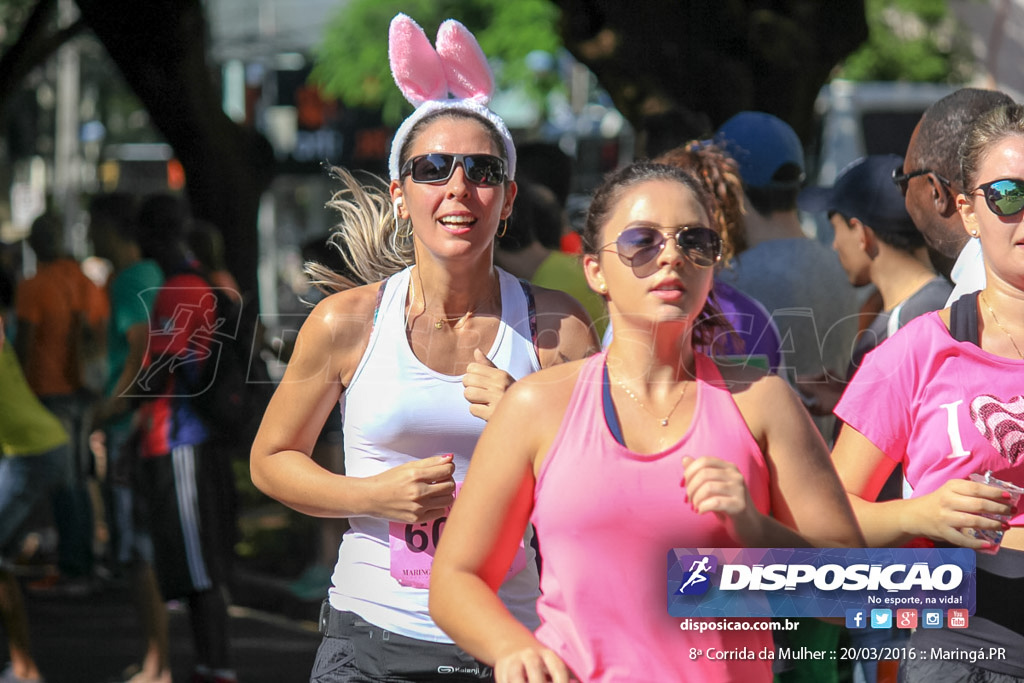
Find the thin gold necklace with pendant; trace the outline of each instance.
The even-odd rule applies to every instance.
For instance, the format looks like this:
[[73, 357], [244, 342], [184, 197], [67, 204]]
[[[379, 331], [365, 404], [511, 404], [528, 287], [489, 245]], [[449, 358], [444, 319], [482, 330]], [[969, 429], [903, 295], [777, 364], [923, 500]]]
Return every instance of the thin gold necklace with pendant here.
[[[493, 286], [491, 293], [484, 299], [480, 301], [461, 315], [450, 317], [435, 316], [427, 312], [426, 307], [426, 300], [424, 295], [424, 312], [433, 318], [433, 327], [438, 330], [443, 329], [446, 324], [450, 324], [453, 329], [458, 327], [466, 322], [477, 310], [481, 305], [490, 299], [493, 292]], [[413, 302], [415, 301], [415, 280], [410, 280], [410, 311]], [[417, 267], [417, 278], [419, 278], [419, 273]], [[422, 290], [422, 280], [420, 283]]]
[[996, 324], [1008, 338], [1019, 357], [1024, 361], [1024, 354], [1018, 346], [1014, 338], [1006, 328], [1001, 323], [988, 302], [987, 298], [982, 292], [979, 296], [985, 305], [993, 320]]
[[659, 417], [648, 409], [646, 405], [621, 381], [617, 378], [614, 378], [615, 382], [624, 390], [629, 397], [633, 400], [644, 410], [657, 419], [662, 427], [667, 427], [672, 416], [686, 394], [689, 386], [690, 382], [685, 382], [682, 390], [679, 396], [676, 400], [671, 409], [664, 417]]

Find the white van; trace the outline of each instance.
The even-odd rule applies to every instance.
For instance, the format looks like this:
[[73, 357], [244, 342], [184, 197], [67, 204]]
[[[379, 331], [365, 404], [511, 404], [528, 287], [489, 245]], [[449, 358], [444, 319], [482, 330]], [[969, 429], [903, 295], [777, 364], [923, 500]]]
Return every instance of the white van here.
[[[815, 135], [806, 150], [808, 184], [831, 186], [839, 172], [849, 163], [865, 155], [891, 153], [903, 156], [914, 128], [927, 107], [960, 87], [945, 84], [900, 82], [857, 82], [837, 79], [822, 87], [815, 103]], [[818, 224], [817, 235], [823, 242], [831, 243], [832, 233], [825, 217], [814, 216], [813, 220]]]

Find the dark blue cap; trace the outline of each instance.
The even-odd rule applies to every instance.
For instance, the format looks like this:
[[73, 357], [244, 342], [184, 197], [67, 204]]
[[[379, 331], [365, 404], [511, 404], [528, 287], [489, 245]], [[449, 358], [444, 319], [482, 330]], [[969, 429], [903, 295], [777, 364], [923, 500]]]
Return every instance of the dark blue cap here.
[[[737, 162], [744, 185], [755, 188], [797, 189], [804, 178], [804, 162], [802, 145], [794, 130], [784, 121], [773, 115], [764, 112], [744, 111], [738, 113], [722, 124], [711, 141], [718, 144]], [[781, 182], [773, 180], [773, 176], [785, 164], [795, 165], [799, 170], [799, 176], [791, 181]]]
[[855, 160], [839, 172], [833, 187], [807, 187], [799, 193], [797, 203], [802, 210], [813, 212], [837, 212], [847, 219], [856, 218], [877, 232], [892, 233], [914, 233], [916, 229], [906, 209], [903, 196], [897, 185], [892, 182], [893, 169], [902, 168], [903, 158], [898, 155], [872, 155]]

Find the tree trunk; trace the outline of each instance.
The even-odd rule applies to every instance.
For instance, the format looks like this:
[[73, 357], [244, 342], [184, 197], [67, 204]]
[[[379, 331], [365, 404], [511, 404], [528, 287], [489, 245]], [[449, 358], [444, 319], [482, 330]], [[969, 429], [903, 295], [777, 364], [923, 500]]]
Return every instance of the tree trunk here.
[[215, 84], [215, 74], [206, 62], [207, 28], [201, 0], [76, 0], [84, 19], [97, 36], [181, 162], [186, 176], [186, 189], [193, 215], [219, 226], [225, 239], [227, 265], [245, 294], [257, 297], [258, 248], [257, 217], [260, 198], [273, 176], [273, 153], [267, 140], [257, 132], [234, 123], [222, 110], [220, 93]]

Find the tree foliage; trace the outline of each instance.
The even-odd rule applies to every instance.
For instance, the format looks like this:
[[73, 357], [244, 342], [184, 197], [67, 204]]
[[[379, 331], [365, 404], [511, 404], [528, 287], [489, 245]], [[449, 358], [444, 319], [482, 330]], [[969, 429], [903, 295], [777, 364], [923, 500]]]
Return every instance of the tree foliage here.
[[866, 0], [866, 12], [869, 29], [869, 39], [841, 65], [837, 72], [840, 77], [851, 80], [893, 80], [960, 83], [969, 80], [973, 69], [973, 56], [970, 49], [969, 37], [951, 14], [945, 0]]
[[385, 122], [396, 123], [411, 109], [393, 83], [388, 66], [387, 37], [389, 23], [397, 13], [404, 12], [421, 25], [432, 43], [439, 23], [448, 18], [458, 18], [477, 38], [485, 54], [493, 61], [499, 86], [525, 86], [539, 96], [545, 87], [554, 87], [549, 82], [538, 83], [527, 64], [526, 56], [533, 51], [556, 52], [562, 43], [557, 31], [559, 10], [548, 0], [428, 0], [354, 0], [343, 7], [327, 27], [322, 45], [318, 46], [316, 64], [312, 76], [328, 95], [339, 97], [346, 104], [354, 106], [381, 107]]

